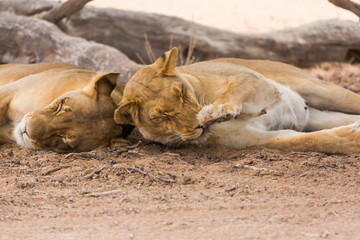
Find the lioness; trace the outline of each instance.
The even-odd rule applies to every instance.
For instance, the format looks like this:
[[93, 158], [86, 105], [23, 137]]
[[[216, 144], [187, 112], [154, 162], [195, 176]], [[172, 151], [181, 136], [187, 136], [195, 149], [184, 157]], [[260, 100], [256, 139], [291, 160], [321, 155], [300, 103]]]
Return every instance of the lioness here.
[[185, 66], [176, 67], [178, 53], [177, 49], [173, 48], [161, 57], [153, 64], [145, 67], [137, 72], [129, 81], [124, 90], [124, 95], [114, 115], [116, 123], [136, 125], [145, 138], [166, 144], [178, 144], [182, 142], [220, 144], [241, 149], [249, 146], [260, 145], [284, 150], [307, 151], [317, 151], [334, 154], [345, 154], [360, 153], [360, 130], [359, 126], [360, 115], [351, 115], [360, 113], [360, 96], [350, 91], [330, 83], [322, 81], [295, 67], [277, 62], [258, 60], [222, 59], [200, 62]]
[[[113, 115], [116, 105], [110, 96], [116, 84], [119, 73], [98, 73], [89, 70], [79, 69], [62, 63], [42, 63], [29, 65], [21, 64], [12, 64], [0, 65], [0, 109], [1, 113], [0, 124], [0, 143], [11, 141], [16, 141], [20, 146], [33, 149], [49, 149], [59, 152], [86, 151], [107, 146], [112, 139], [122, 135], [122, 127], [114, 122]], [[119, 99], [119, 91], [112, 94]]]

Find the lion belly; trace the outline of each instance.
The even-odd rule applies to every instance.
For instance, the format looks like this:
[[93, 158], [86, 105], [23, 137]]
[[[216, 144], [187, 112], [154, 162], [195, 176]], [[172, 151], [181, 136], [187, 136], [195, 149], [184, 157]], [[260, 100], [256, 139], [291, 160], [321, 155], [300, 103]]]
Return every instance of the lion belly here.
[[269, 109], [267, 109], [266, 113], [253, 120], [255, 124], [260, 124], [268, 131], [290, 129], [298, 131], [303, 131], [306, 126], [309, 119], [309, 115], [305, 101], [301, 96], [289, 88], [282, 85], [278, 84], [277, 89], [279, 90], [281, 99], [278, 103], [276, 103]]

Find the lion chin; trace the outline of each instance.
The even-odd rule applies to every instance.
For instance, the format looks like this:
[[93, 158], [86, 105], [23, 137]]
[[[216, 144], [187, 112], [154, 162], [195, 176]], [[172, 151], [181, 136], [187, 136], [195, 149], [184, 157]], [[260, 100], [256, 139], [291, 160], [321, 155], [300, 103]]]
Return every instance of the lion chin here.
[[180, 134], [162, 135], [157, 135], [148, 133], [145, 131], [140, 130], [141, 134], [146, 138], [153, 141], [162, 143], [163, 144], [169, 146], [180, 146], [189, 144], [204, 145], [209, 138], [212, 134], [212, 132], [210, 128], [197, 128], [192, 134], [188, 134], [184, 133]]

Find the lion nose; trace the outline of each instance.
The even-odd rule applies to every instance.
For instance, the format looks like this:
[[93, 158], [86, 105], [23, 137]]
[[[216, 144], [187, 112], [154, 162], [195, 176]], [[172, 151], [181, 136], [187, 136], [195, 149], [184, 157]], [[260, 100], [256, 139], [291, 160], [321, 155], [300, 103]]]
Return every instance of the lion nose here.
[[27, 135], [28, 135], [27, 131], [26, 126], [23, 128], [21, 128], [21, 133]]
[[196, 129], [200, 129], [205, 130], [205, 127], [200, 125], [199, 124], [196, 128]]

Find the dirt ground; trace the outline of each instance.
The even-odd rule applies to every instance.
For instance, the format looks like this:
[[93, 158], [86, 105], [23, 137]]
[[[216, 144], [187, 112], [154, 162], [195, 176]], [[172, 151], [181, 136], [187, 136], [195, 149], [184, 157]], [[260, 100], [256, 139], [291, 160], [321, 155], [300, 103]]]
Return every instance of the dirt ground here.
[[[181, 240], [224, 239], [287, 239], [360, 239], [360, 155], [343, 156], [309, 152], [284, 152], [257, 147], [243, 150], [234, 150], [220, 146], [171, 148], [146, 141], [135, 132], [130, 136], [134, 147], [96, 150], [88, 153], [70, 154], [59, 154], [52, 152], [21, 149], [13, 144], [0, 145], [0, 240], [27, 239], [31, 240], [66, 239], [104, 239], [108, 240], [137, 239]], [[196, 1], [188, 0], [177, 2], [161, 0], [151, 1], [140, 0], [130, 1], [96, 0], [90, 3], [96, 6], [155, 12], [177, 16], [200, 23], [233, 31], [262, 32], [296, 26], [320, 19], [333, 18], [357, 19], [350, 13], [335, 7], [324, 0], [276, 0], [272, 1], [256, 0], [228, 0]], [[325, 63], [308, 71], [322, 79], [334, 82], [354, 91], [360, 93], [360, 66], [331, 63]]]
[[[342, 156], [310, 152], [282, 152], [258, 147], [242, 150], [235, 150], [219, 146], [171, 148], [143, 140], [135, 131], [130, 138], [134, 145], [129, 148], [111, 148], [76, 154], [59, 154], [52, 152], [21, 149], [12, 143], [0, 146], [0, 240], [21, 239], [160, 239], [322, 239], [360, 239], [360, 155]], [[323, 79], [338, 83], [359, 93], [360, 87], [360, 65], [327, 64], [308, 70]]]

